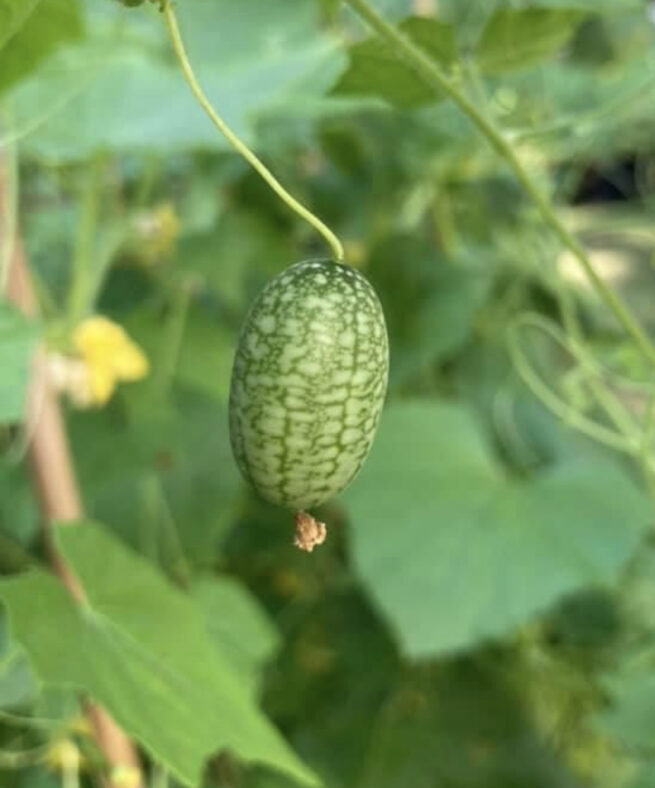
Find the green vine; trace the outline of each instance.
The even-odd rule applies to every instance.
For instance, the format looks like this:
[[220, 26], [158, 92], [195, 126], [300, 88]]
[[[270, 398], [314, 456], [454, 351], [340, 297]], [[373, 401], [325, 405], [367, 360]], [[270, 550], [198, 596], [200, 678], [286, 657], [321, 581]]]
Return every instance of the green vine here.
[[[562, 421], [596, 441], [614, 449], [638, 458], [642, 452], [641, 431], [611, 392], [600, 380], [598, 367], [590, 367], [585, 353], [542, 316], [537, 314], [527, 313], [519, 317], [510, 324], [508, 332], [508, 346], [511, 359], [516, 370], [523, 381], [537, 398]], [[580, 368], [585, 374], [585, 381], [590, 391], [598, 403], [608, 415], [617, 428], [618, 432], [595, 422], [570, 403], [562, 399], [544, 382], [531, 365], [521, 346], [521, 332], [526, 329], [540, 330], [578, 362]]]
[[342, 244], [330, 228], [289, 193], [262, 162], [230, 128], [212, 106], [199, 84], [188, 58], [171, 0], [165, 0], [162, 8], [168, 29], [172, 45], [186, 80], [195, 98], [207, 114], [214, 125], [230, 144], [257, 172], [286, 205], [318, 231], [330, 246], [336, 261], [342, 261], [344, 257]]
[[[516, 371], [531, 391], [547, 408], [568, 425], [600, 443], [631, 456], [640, 466], [649, 490], [655, 499], [655, 477], [652, 460], [652, 444], [655, 437], [655, 395], [652, 384], [627, 381], [598, 362], [586, 346], [570, 295], [558, 281], [556, 291], [564, 327], [564, 333], [540, 316], [522, 315], [510, 325], [508, 333], [509, 352]], [[344, 0], [366, 22], [429, 87], [448, 96], [472, 122], [510, 167], [546, 224], [564, 247], [574, 255], [596, 292], [651, 365], [655, 368], [655, 347], [646, 332], [619, 296], [611, 289], [597, 272], [587, 252], [558, 216], [550, 200], [533, 179], [510, 142], [485, 111], [481, 111], [469, 97], [443, 73], [439, 65], [407, 36], [377, 13], [366, 0]], [[534, 370], [521, 346], [521, 329], [532, 328], [542, 331], [574, 359], [587, 389], [613, 427], [606, 426], [588, 417], [573, 404], [562, 399]], [[621, 400], [616, 390], [617, 385], [650, 395], [644, 419], [636, 418]]]
[[535, 183], [512, 146], [492, 120], [483, 114], [456, 85], [452, 83], [433, 60], [407, 36], [390, 24], [373, 9], [366, 0], [344, 0], [348, 5], [405, 61], [428, 86], [447, 95], [469, 118], [497, 152], [505, 159], [544, 220], [565, 247], [570, 250], [582, 267], [596, 291], [651, 364], [655, 367], [655, 347], [646, 333], [623, 302], [608, 286], [596, 271], [592, 262], [583, 247], [558, 217], [551, 202]]

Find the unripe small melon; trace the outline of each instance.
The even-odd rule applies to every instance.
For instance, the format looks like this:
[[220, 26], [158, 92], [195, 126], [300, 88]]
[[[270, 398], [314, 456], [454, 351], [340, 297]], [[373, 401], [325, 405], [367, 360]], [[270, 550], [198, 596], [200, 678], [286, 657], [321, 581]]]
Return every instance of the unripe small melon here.
[[363, 275], [349, 267], [329, 260], [299, 262], [273, 279], [257, 297], [242, 327], [233, 367], [230, 397], [230, 432], [233, 452], [242, 473], [263, 498], [296, 511], [319, 505], [342, 490], [358, 473], [371, 447], [385, 397], [388, 374], [388, 338], [382, 309], [374, 290]]

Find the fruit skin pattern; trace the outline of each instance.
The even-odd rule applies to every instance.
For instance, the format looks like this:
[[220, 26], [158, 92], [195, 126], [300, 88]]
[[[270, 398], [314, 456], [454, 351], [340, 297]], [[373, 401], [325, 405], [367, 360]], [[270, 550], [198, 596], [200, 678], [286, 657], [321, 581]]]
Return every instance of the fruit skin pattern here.
[[355, 477], [371, 447], [385, 397], [389, 362], [388, 339], [382, 308], [372, 287], [358, 271], [330, 260], [316, 260], [297, 263], [272, 280], [254, 302], [242, 328], [233, 367], [230, 396], [230, 434], [234, 454], [243, 475], [266, 500], [296, 510], [317, 506], [339, 492]]

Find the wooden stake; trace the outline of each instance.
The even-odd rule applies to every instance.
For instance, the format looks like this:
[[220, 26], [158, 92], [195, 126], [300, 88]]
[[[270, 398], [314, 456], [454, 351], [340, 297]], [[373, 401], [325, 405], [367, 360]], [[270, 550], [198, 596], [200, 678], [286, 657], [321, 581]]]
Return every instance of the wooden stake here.
[[[48, 383], [45, 354], [40, 349], [33, 360], [33, 371], [28, 394], [25, 423], [29, 438], [28, 455], [35, 494], [38, 499], [42, 515], [43, 533], [53, 570], [74, 599], [79, 602], [85, 599], [84, 589], [55, 547], [51, 532], [55, 523], [80, 521], [83, 516], [83, 508], [64, 424], [56, 395]], [[85, 704], [86, 715], [95, 739], [110, 768], [110, 775], [105, 788], [143, 788], [144, 784], [137, 752], [131, 741], [106, 711], [94, 704]], [[20, 237], [16, 237], [12, 247], [6, 295], [11, 302], [28, 317], [37, 317], [38, 310]], [[0, 233], [7, 200], [7, 180], [0, 149]]]

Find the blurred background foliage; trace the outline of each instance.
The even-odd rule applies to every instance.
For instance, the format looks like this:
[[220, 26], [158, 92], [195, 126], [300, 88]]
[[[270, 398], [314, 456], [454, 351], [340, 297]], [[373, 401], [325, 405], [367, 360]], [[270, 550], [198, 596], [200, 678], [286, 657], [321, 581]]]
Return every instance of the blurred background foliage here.
[[[650, 445], [638, 463], [583, 436], [544, 407], [520, 379], [508, 349], [508, 333], [523, 314], [560, 327], [572, 309], [611, 391], [637, 423], [649, 411], [649, 374], [576, 265], [558, 246], [502, 161], [452, 104], [430, 91], [336, 0], [178, 0], [176, 6], [192, 63], [212, 102], [291, 190], [334, 228], [345, 243], [347, 260], [370, 278], [385, 308], [391, 343], [390, 392], [377, 443], [358, 481], [320, 513], [329, 525], [329, 542], [309, 557], [292, 549], [290, 515], [258, 501], [241, 483], [229, 450], [226, 415], [231, 363], [240, 324], [254, 295], [269, 278], [297, 260], [325, 254], [320, 242], [232, 152], [194, 103], [178, 70], [156, 7], [129, 9], [109, 0], [0, 0], [0, 144], [16, 175], [13, 202], [44, 315], [36, 328], [0, 301], [0, 562], [7, 576], [0, 588], [8, 616], [0, 637], [0, 779], [6, 788], [51, 788], [67, 778], [64, 742], [82, 756], [84, 785], [97, 781], [99, 757], [79, 719], [73, 686], [98, 697], [142, 746], [153, 785], [201, 785], [205, 788], [291, 788], [317, 779], [328, 788], [644, 788], [655, 784], [655, 553]], [[372, 3], [433, 55], [484, 112], [495, 118], [591, 253], [599, 272], [652, 330], [655, 284], [655, 7], [639, 0], [378, 0]], [[60, 547], [87, 587], [94, 618], [81, 617], [45, 572], [15, 573], [41, 560], [37, 507], [28, 479], [20, 420], [30, 352], [43, 337], [64, 374], [67, 422], [88, 516], [102, 525], [59, 536]], [[531, 321], [520, 330], [522, 358], [572, 411], [610, 427], [612, 414], [595, 396], [588, 366]], [[112, 320], [115, 353], [133, 359], [131, 375], [103, 352], [81, 352], [79, 328], [94, 314]], [[103, 377], [110, 389], [106, 404], [76, 387], [77, 373]]]

